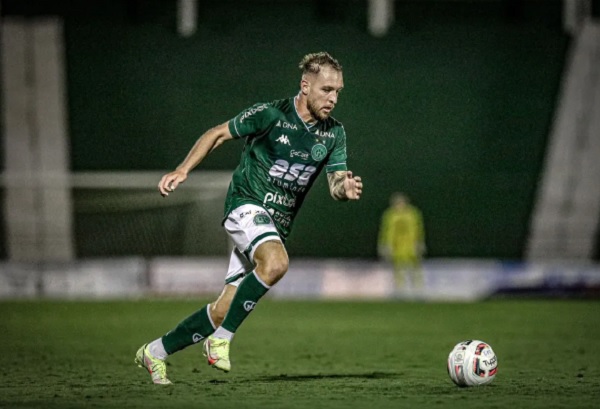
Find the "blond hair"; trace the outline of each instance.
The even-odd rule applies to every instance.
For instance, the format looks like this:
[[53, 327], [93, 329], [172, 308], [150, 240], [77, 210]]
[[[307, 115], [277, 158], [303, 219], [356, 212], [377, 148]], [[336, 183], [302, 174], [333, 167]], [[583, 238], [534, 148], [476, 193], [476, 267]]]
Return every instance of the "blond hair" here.
[[309, 73], [318, 74], [322, 66], [329, 66], [335, 70], [340, 72], [342, 71], [342, 67], [339, 62], [328, 53], [326, 52], [319, 52], [317, 53], [310, 53], [304, 56], [300, 62], [299, 67], [303, 75]]

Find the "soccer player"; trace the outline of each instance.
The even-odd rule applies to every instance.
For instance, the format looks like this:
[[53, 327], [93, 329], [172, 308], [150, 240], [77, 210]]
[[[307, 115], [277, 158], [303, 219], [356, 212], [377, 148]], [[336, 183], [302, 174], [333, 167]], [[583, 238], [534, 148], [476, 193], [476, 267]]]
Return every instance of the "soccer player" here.
[[341, 65], [327, 52], [305, 54], [299, 65], [301, 71], [300, 90], [295, 97], [264, 103], [258, 103], [243, 111], [232, 119], [205, 132], [196, 142], [180, 165], [173, 171], [163, 176], [158, 185], [161, 196], [166, 197], [185, 181], [189, 173], [211, 152], [225, 142], [234, 139], [244, 139], [245, 143], [239, 164], [234, 171], [225, 202], [223, 225], [234, 244], [223, 289], [217, 299], [192, 314], [163, 336], [139, 348], [135, 360], [138, 365], [147, 369], [155, 384], [170, 384], [166, 371], [165, 359], [170, 355], [202, 340], [204, 352], [210, 366], [226, 372], [231, 370], [230, 345], [237, 330], [259, 301], [287, 272], [289, 260], [284, 243], [291, 230], [294, 220], [307, 194], [320, 172], [326, 170], [331, 197], [338, 201], [358, 200], [362, 193], [363, 184], [360, 178], [347, 169], [346, 136], [343, 125], [331, 116], [344, 85]]
[[381, 220], [378, 241], [378, 253], [381, 258], [391, 261], [394, 267], [394, 273], [397, 289], [403, 290], [421, 289], [423, 284], [421, 263], [425, 248], [425, 233], [422, 213], [418, 208], [411, 204], [409, 198], [401, 192], [394, 192], [390, 198], [390, 205], [384, 212]]

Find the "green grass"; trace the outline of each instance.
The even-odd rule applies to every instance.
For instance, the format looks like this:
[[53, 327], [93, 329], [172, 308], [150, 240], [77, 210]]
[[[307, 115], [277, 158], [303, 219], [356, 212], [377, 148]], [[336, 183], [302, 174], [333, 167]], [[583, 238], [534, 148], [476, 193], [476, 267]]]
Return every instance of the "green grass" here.
[[[169, 376], [175, 385], [164, 387], [154, 386], [145, 372], [133, 364], [134, 353], [141, 344], [159, 336], [176, 325], [180, 319], [201, 306], [200, 302], [187, 300], [144, 300], [128, 302], [0, 302], [0, 347], [1, 357], [0, 408], [72, 408], [83, 407], [112, 408], [397, 408], [587, 408], [597, 406], [600, 396], [600, 302], [567, 300], [501, 300], [469, 304], [378, 302], [289, 302], [264, 300], [238, 332], [232, 346], [233, 371], [226, 375], [207, 366], [198, 345], [185, 350], [169, 358]], [[456, 342], [476, 337], [491, 344], [499, 359], [499, 373], [491, 385], [477, 388], [458, 388], [452, 384], [446, 372], [446, 357]]]

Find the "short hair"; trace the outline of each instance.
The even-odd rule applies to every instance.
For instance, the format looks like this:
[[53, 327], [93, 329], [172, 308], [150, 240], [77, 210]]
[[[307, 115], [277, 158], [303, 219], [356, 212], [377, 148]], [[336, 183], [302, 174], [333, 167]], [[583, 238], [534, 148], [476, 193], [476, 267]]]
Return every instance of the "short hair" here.
[[326, 52], [320, 52], [316, 53], [310, 53], [304, 56], [300, 62], [299, 67], [303, 75], [309, 73], [318, 74], [322, 66], [329, 66], [338, 72], [342, 72], [342, 67], [339, 62], [328, 53]]

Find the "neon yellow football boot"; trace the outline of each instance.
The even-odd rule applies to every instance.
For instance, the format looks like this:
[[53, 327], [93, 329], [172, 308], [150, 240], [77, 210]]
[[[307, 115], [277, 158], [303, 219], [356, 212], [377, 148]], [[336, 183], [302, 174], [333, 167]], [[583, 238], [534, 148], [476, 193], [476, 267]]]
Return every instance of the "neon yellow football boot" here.
[[231, 368], [231, 363], [229, 357], [230, 341], [226, 339], [218, 338], [210, 336], [204, 341], [204, 354], [207, 358], [209, 365], [225, 372], [229, 372]]
[[136, 354], [135, 362], [138, 366], [146, 369], [151, 376], [154, 384], [165, 385], [173, 384], [166, 376], [166, 366], [165, 361], [154, 357], [150, 352], [148, 348], [148, 344], [145, 344], [139, 348]]

